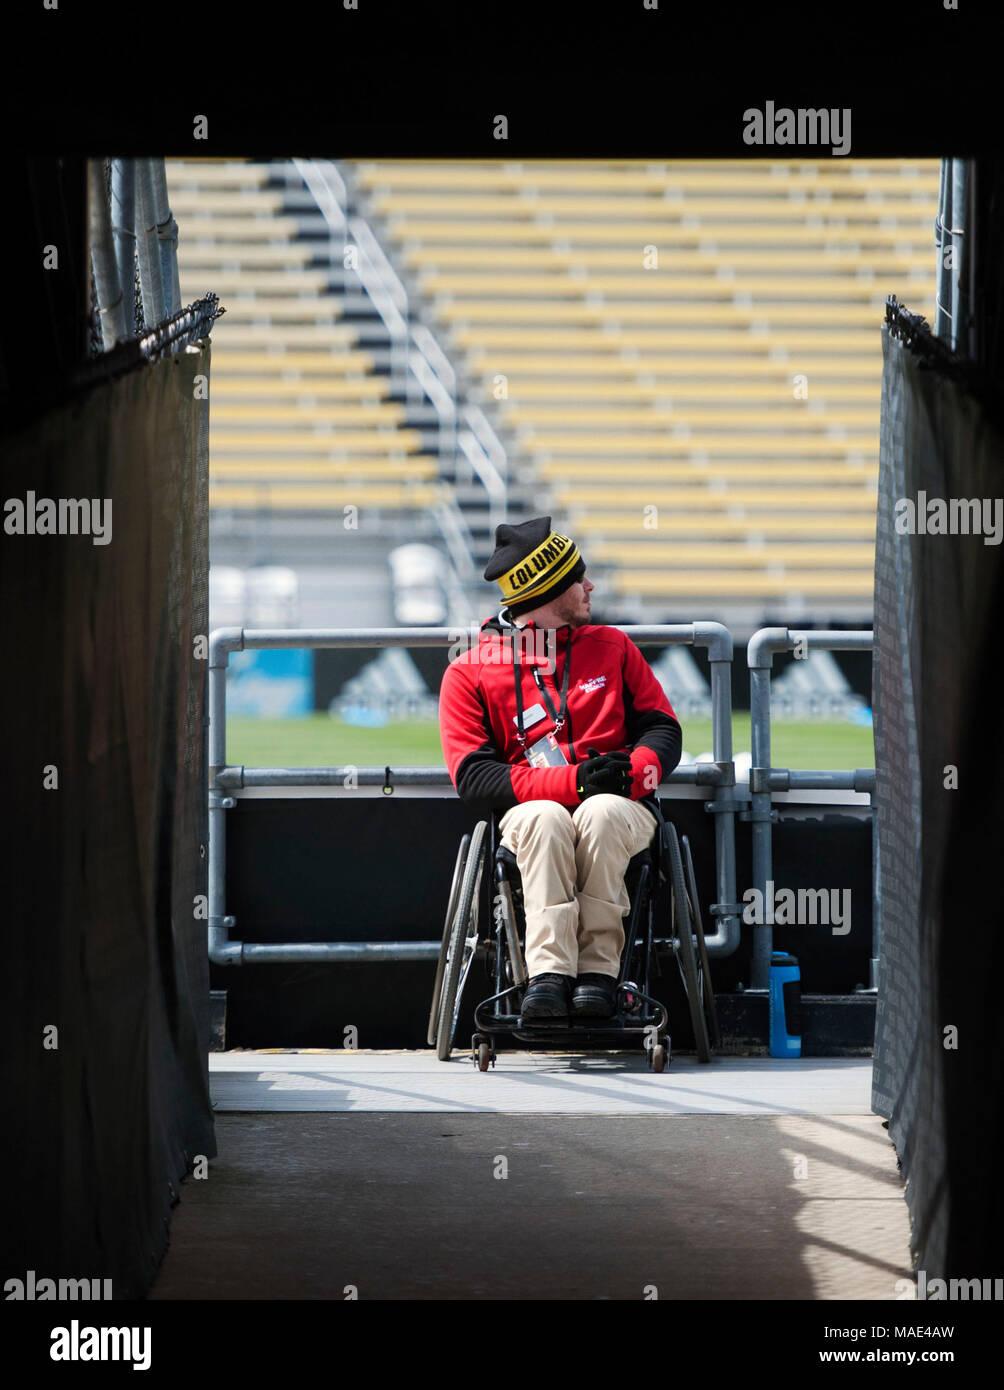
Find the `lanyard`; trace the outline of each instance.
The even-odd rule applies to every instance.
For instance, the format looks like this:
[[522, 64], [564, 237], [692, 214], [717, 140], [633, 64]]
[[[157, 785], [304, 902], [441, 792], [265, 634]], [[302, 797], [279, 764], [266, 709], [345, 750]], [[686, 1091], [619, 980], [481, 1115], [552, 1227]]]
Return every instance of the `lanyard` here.
[[[566, 649], [566, 661], [563, 675], [559, 711], [555, 711], [554, 705], [541, 677], [538, 667], [533, 666], [533, 677], [546, 704], [549, 714], [555, 722], [553, 732], [558, 732], [565, 723], [570, 666], [571, 634]], [[526, 738], [523, 723], [523, 705], [520, 674], [522, 667], [516, 658], [516, 637], [511, 638], [518, 724], [516, 737], [522, 748], [526, 747]], [[557, 642], [555, 634], [555, 660], [557, 653]]]

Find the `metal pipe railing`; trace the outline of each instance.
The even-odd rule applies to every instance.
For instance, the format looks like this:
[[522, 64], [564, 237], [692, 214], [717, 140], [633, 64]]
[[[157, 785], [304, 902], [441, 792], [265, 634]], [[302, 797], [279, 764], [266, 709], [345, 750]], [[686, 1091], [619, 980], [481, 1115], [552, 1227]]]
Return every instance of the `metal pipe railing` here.
[[246, 943], [241, 944], [241, 962], [245, 964], [352, 963], [382, 961], [427, 961], [439, 959], [440, 942], [398, 942], [381, 943], [353, 942], [339, 943], [282, 943], [278, 944]]
[[112, 160], [112, 228], [115, 241], [116, 257], [129, 337], [135, 327], [136, 233], [135, 160], [126, 158]]
[[423, 372], [438, 384], [439, 401], [426, 389], [437, 409], [439, 420], [439, 454], [441, 466], [453, 477], [455, 473], [457, 457], [457, 386], [455, 370], [430, 330], [424, 324], [412, 322], [411, 333], [416, 350], [411, 360], [417, 376], [419, 361]]
[[[358, 766], [274, 768], [227, 765], [217, 776], [217, 785], [226, 790], [265, 788], [291, 788], [317, 786], [346, 786], [351, 777], [353, 786], [377, 786], [391, 790], [413, 787], [427, 788], [452, 787], [453, 783], [445, 766], [419, 765], [403, 767]], [[687, 785], [700, 786], [717, 785], [720, 774], [715, 763], [702, 762], [678, 768], [663, 778], [662, 785]]]
[[786, 769], [771, 769], [768, 774], [768, 783], [770, 791], [823, 790], [852, 791], [862, 793], [874, 793], [876, 783], [875, 769], [858, 769], [846, 771], [794, 771]]
[[[772, 826], [777, 814], [773, 811], [771, 793], [775, 790], [820, 789], [867, 791], [871, 794], [874, 826], [875, 769], [859, 769], [851, 772], [823, 771], [794, 772], [771, 767], [771, 699], [770, 686], [773, 655], [800, 647], [806, 650], [873, 650], [872, 631], [795, 631], [779, 627], [758, 629], [749, 640], [746, 657], [750, 673], [751, 739], [751, 763], [750, 776], [753, 885], [765, 900], [768, 882], [772, 879]], [[750, 991], [767, 991], [773, 939], [771, 922], [755, 923]], [[870, 987], [875, 988], [878, 952], [877, 913], [873, 912], [873, 939]]]
[[[480, 579], [474, 560], [474, 541], [465, 517], [448, 485], [441, 483], [438, 499], [429, 507], [436, 519], [451, 562], [450, 571], [460, 585], [475, 586]], [[465, 607], [470, 612], [470, 604], [465, 595]]]
[[170, 208], [166, 176], [165, 160], [161, 158], [150, 159], [151, 189], [161, 272], [162, 296], [162, 318], [172, 317], [182, 310], [177, 252], [179, 228]]
[[136, 163], [136, 214], [137, 248], [145, 327], [152, 328], [165, 319], [164, 306], [165, 301], [153, 182], [152, 159], [138, 159]]
[[[274, 769], [231, 767], [226, 763], [226, 675], [231, 651], [266, 648], [453, 647], [466, 633], [454, 628], [392, 628], [307, 630], [220, 628], [210, 634], [208, 683], [209, 957], [217, 965], [376, 959], [437, 959], [441, 943], [381, 942], [377, 951], [368, 943], [244, 943], [229, 937], [236, 920], [225, 913], [225, 814], [237, 804], [226, 792], [241, 787], [331, 785], [346, 778], [347, 768]], [[718, 928], [705, 939], [710, 956], [728, 955], [739, 945], [742, 904], [735, 902], [735, 776], [732, 754], [731, 667], [734, 646], [728, 629], [715, 621], [689, 624], [621, 626], [621, 630], [638, 644], [691, 645], [707, 649], [711, 670], [714, 762], [676, 770], [667, 781], [716, 787], [716, 799], [705, 807], [715, 815], [717, 902], [710, 907]], [[399, 769], [394, 775], [399, 785], [445, 785], [450, 782], [445, 768]], [[361, 785], [377, 785], [389, 769], [353, 769]]]
[[489, 503], [489, 532], [494, 536], [497, 527], [505, 520], [507, 513], [507, 492], [506, 483], [472, 429], [465, 429], [458, 432], [457, 441], [460, 449], [471, 465], [472, 472], [476, 474], [487, 492]]
[[441, 472], [451, 476], [455, 465], [457, 445], [456, 405], [453, 390], [443, 381], [422, 352], [415, 348], [408, 357], [412, 375], [419, 381], [437, 413], [438, 425], [438, 452]]
[[951, 160], [942, 157], [939, 166], [939, 184], [938, 207], [935, 222], [936, 278], [934, 329], [935, 334], [947, 342], [950, 336], [951, 326], [950, 322], [951, 274], [946, 253], [948, 237], [946, 229], [950, 222], [951, 183], [949, 173]]
[[464, 421], [476, 439], [478, 444], [495, 473], [507, 487], [508, 481], [508, 456], [482, 409], [476, 405], [465, 405], [461, 413]]
[[87, 163], [88, 185], [88, 210], [90, 257], [94, 273], [101, 327], [103, 351], [108, 351], [129, 337], [122, 287], [116, 258], [110, 205], [105, 183], [104, 160], [92, 157]]

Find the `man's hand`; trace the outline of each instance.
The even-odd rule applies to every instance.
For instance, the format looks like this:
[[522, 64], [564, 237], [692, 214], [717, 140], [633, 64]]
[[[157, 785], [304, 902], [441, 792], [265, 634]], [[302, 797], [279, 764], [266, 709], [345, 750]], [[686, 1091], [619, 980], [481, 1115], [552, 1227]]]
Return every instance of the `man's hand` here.
[[576, 786], [580, 801], [591, 795], [605, 793], [630, 797], [633, 779], [629, 754], [623, 751], [601, 754], [590, 746], [587, 751], [590, 756], [588, 760], [580, 765]]

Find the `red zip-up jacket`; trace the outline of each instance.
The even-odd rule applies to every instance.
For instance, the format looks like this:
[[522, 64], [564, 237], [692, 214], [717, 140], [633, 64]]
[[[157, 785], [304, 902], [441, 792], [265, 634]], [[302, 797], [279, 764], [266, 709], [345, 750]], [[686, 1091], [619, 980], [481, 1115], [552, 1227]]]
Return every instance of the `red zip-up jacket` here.
[[[631, 798], [654, 803], [654, 789], [679, 763], [683, 733], [668, 698], [636, 645], [617, 628], [603, 624], [552, 629], [545, 656], [543, 631], [538, 639], [532, 620], [521, 629], [511, 626], [499, 615], [481, 624], [478, 647], [464, 652], [448, 665], [441, 684], [439, 702], [440, 735], [446, 765], [460, 799], [479, 814], [533, 800], [553, 800], [572, 809], [581, 803], [575, 786], [580, 763], [587, 760], [589, 746], [601, 753], [628, 750], [633, 774]], [[566, 721], [556, 737], [569, 765], [534, 767], [527, 761], [516, 735], [516, 671], [520, 677], [524, 712], [537, 704], [547, 707], [532, 674], [536, 665], [555, 711], [559, 710], [561, 683], [570, 657]], [[556, 727], [549, 710], [544, 718], [524, 731], [529, 745]], [[517, 634], [517, 668], [511, 663], [511, 635]]]

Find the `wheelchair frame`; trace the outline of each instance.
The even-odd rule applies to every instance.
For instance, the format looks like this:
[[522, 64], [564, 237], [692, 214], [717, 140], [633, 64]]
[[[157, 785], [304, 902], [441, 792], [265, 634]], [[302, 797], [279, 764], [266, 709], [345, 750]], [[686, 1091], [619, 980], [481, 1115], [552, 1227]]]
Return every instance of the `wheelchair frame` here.
[[[625, 939], [617, 985], [617, 1006], [613, 1017], [586, 1023], [567, 1019], [521, 1021], [520, 1008], [528, 978], [521, 944], [525, 934], [521, 884], [515, 855], [499, 843], [497, 812], [462, 839], [454, 871], [432, 999], [427, 1038], [440, 1060], [450, 1060], [464, 989], [476, 953], [487, 956], [489, 979], [494, 975], [495, 993], [477, 1005], [471, 1047], [473, 1061], [482, 1072], [496, 1061], [495, 1036], [508, 1033], [523, 1042], [555, 1045], [602, 1044], [633, 1036], [641, 1038], [652, 1071], [662, 1072], [671, 1059], [668, 1010], [648, 993], [652, 958], [660, 950], [671, 950], [679, 965], [699, 1059], [706, 1063], [720, 1040], [689, 841], [684, 835], [682, 854], [675, 828], [665, 817], [657, 800], [658, 830], [651, 843], [631, 859], [624, 873], [630, 904], [625, 920]], [[495, 890], [492, 896], [492, 922], [485, 936], [479, 931], [486, 857], [490, 858]], [[656, 916], [664, 883], [668, 889], [670, 935], [656, 935]]]

